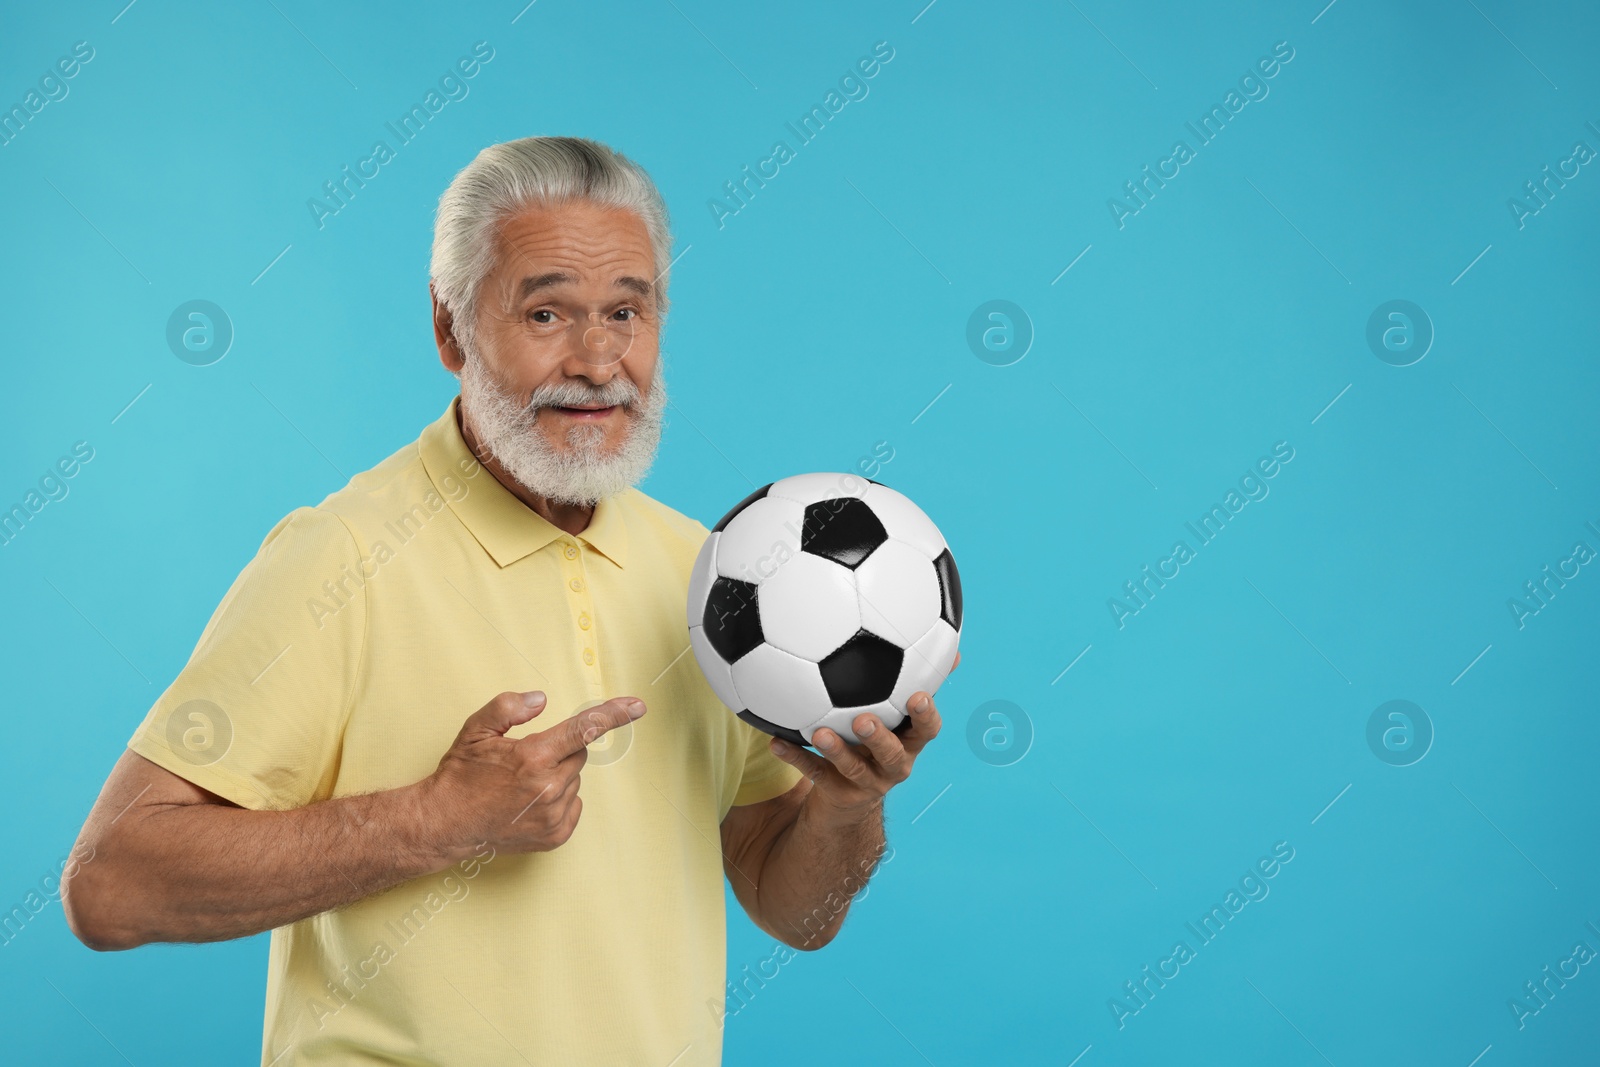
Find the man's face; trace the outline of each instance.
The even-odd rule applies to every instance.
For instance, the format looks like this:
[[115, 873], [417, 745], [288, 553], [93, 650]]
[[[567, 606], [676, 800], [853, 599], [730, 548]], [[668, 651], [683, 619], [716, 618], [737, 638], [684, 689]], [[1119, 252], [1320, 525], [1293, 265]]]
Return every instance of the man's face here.
[[514, 478], [533, 492], [557, 502], [589, 505], [640, 480], [653, 460], [665, 398], [659, 347], [660, 324], [656, 309], [654, 258], [645, 224], [635, 213], [582, 201], [528, 209], [507, 219], [499, 229], [494, 267], [480, 289], [474, 342], [462, 352], [462, 408], [473, 432]]

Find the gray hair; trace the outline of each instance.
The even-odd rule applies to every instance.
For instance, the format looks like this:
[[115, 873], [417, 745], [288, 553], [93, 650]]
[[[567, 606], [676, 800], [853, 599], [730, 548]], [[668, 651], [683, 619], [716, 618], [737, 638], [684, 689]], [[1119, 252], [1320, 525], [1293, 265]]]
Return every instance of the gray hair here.
[[510, 215], [528, 206], [581, 199], [634, 212], [644, 222], [651, 243], [655, 270], [656, 311], [665, 316], [672, 240], [666, 203], [648, 174], [634, 162], [600, 142], [578, 137], [534, 136], [491, 145], [455, 176], [439, 200], [429, 273], [441, 302], [451, 311], [458, 340], [470, 348], [474, 343], [478, 288], [494, 267], [496, 228]]

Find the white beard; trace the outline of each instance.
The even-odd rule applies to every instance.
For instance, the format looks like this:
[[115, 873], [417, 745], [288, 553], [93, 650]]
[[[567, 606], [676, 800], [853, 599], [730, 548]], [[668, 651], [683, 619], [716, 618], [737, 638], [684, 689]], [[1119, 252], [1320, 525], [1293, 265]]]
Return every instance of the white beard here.
[[[664, 356], [658, 358], [649, 393], [641, 400], [636, 385], [621, 373], [601, 388], [571, 379], [536, 389], [525, 404], [504, 387], [477, 353], [463, 346], [465, 361], [460, 378], [461, 404], [481, 444], [523, 488], [553, 503], [590, 507], [640, 482], [653, 464], [659, 442], [667, 397], [664, 379]], [[621, 405], [629, 424], [623, 442], [612, 451], [605, 450], [606, 427], [575, 423], [566, 430], [566, 449], [558, 448], [536, 419], [542, 406]]]

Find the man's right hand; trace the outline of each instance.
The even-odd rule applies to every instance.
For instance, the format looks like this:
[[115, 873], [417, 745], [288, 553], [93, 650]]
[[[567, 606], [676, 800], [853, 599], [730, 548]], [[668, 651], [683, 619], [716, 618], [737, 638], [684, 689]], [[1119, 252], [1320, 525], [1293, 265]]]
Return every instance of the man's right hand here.
[[422, 782], [426, 819], [441, 830], [446, 850], [466, 856], [482, 841], [505, 853], [551, 851], [569, 840], [581, 815], [580, 772], [587, 759], [587, 745], [607, 732], [632, 722], [646, 713], [644, 702], [632, 697], [619, 697], [583, 711], [545, 730], [512, 740], [503, 735], [511, 728], [531, 720], [545, 709], [544, 692], [503, 692], [468, 718], [435, 772]]

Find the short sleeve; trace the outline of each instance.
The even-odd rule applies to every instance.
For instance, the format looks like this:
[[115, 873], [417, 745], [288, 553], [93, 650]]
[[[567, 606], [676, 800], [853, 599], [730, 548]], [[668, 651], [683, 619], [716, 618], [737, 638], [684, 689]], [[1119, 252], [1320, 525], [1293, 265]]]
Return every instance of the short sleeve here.
[[771, 752], [769, 745], [771, 737], [742, 721], [735, 719], [738, 729], [736, 736], [743, 737], [745, 744], [745, 755], [740, 782], [733, 804], [739, 806], [758, 803], [784, 794], [800, 780], [802, 775], [798, 769], [780, 759]]
[[339, 516], [313, 508], [299, 508], [275, 526], [214, 611], [185, 667], [152, 707], [127, 744], [131, 750], [199, 786], [249, 809], [297, 808], [330, 795], [338, 768], [340, 740], [359, 668], [366, 623], [363, 560], [355, 539]]

